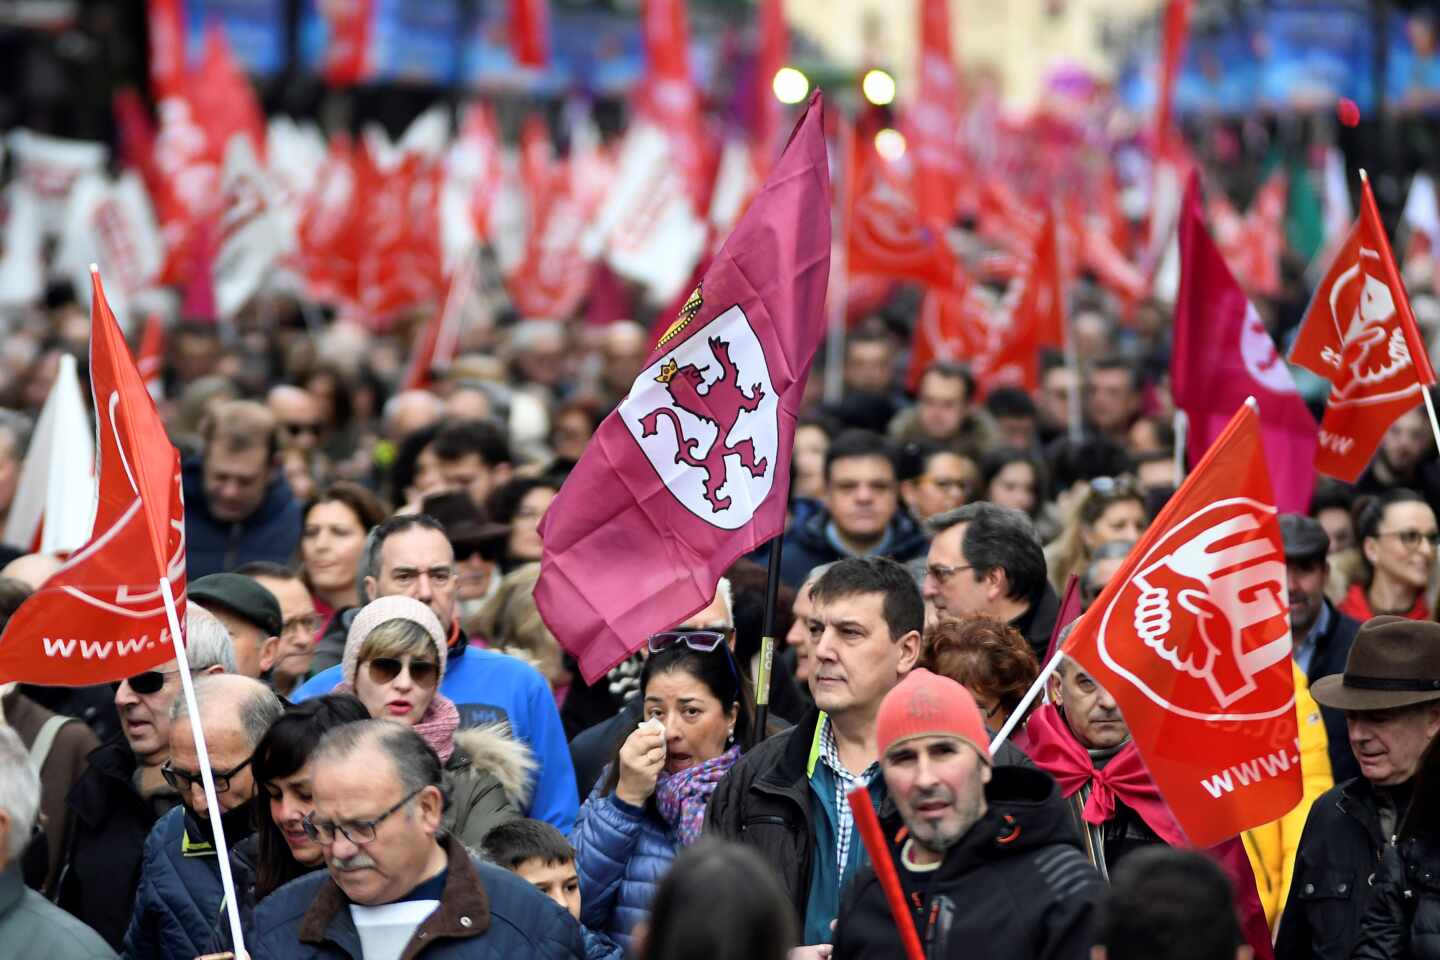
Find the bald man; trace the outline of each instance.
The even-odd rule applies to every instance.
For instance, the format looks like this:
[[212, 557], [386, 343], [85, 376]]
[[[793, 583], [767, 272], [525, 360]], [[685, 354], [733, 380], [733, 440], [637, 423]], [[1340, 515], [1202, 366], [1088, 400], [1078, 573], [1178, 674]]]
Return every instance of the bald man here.
[[267, 406], [275, 418], [279, 445], [285, 449], [294, 448], [309, 452], [315, 450], [319, 443], [322, 428], [320, 407], [316, 398], [306, 390], [292, 385], [278, 385], [270, 390], [267, 396]]
[[382, 428], [385, 438], [395, 444], [399, 444], [406, 436], [439, 421], [444, 415], [444, 404], [438, 396], [426, 390], [405, 390], [388, 399], [383, 409]]

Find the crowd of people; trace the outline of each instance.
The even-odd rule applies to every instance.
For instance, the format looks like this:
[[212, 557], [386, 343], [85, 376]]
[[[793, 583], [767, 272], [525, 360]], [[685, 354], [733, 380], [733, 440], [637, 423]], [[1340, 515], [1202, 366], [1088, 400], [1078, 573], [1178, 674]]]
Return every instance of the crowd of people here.
[[[1358, 484], [1319, 483], [1308, 514], [1282, 515], [1305, 798], [1287, 817], [1195, 854], [1151, 781], [1114, 699], [1075, 662], [1064, 660], [1003, 745], [989, 748], [1047, 662], [1068, 579], [1094, 604], [1179, 482], [1164, 376], [1143, 360], [1160, 346], [1114, 324], [1123, 351], [1046, 359], [1037, 392], [998, 387], [982, 400], [965, 365], [937, 360], [908, 395], [899, 386], [905, 347], [884, 324], [860, 323], [845, 341], [841, 401], [811, 396], [797, 425], [775, 630], [779, 643], [764, 730], [754, 707], [767, 592], [766, 548], [732, 566], [705, 609], [634, 643], [638, 652], [590, 685], [547, 627], [533, 598], [543, 550], [538, 524], [598, 425], [643, 365], [648, 341], [633, 323], [593, 330], [528, 320], [497, 330], [429, 387], [387, 393], [386, 343], [339, 328], [267, 361], [221, 349], [217, 330], [183, 327], [171, 339], [163, 415], [183, 458], [187, 561], [186, 654], [219, 808], [211, 811], [177, 661], [100, 688], [8, 685], [0, 707], [0, 955], [190, 959], [236, 951], [213, 823], [223, 824], [245, 951], [253, 958], [449, 956], [843, 958], [901, 956], [901, 932], [847, 795], [867, 791], [926, 957], [1362, 958], [1440, 955], [1440, 838], [1431, 800], [1440, 771], [1440, 628], [1435, 622], [1440, 465], [1420, 406], [1396, 421]], [[0, 413], [0, 515], [9, 508], [31, 418], [46, 395], [75, 309], [62, 303], [19, 334], [45, 336]], [[0, 564], [0, 625], [58, 568], [61, 558], [10, 548]]]

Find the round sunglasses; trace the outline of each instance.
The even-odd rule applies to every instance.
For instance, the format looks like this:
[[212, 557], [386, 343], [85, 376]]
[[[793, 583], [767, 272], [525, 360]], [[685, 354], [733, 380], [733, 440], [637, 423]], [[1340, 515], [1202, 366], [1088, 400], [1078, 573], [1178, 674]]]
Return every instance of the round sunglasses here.
[[369, 661], [366, 665], [370, 679], [377, 685], [388, 684], [397, 678], [403, 669], [408, 669], [409, 675], [414, 683], [422, 687], [431, 688], [437, 685], [439, 676], [438, 662], [427, 660], [409, 660], [393, 657], [378, 657]]

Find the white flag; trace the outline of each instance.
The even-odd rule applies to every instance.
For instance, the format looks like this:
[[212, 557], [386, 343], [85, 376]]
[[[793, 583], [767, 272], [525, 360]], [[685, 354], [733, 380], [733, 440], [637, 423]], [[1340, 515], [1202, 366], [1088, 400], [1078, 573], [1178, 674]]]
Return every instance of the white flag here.
[[61, 354], [59, 371], [43, 406], [23, 464], [4, 532], [3, 542], [28, 552], [68, 553], [84, 545], [89, 538], [94, 517], [97, 488], [94, 472], [95, 442], [73, 355]]

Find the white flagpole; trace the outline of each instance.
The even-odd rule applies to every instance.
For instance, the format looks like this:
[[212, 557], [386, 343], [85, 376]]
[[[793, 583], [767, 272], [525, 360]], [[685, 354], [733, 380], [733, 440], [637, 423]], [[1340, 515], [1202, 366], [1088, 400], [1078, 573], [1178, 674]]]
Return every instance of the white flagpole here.
[[989, 749], [992, 756], [1003, 745], [1026, 714], [1031, 705], [1044, 688], [1049, 678], [1058, 667], [1064, 656], [1063, 652], [1058, 647], [1054, 654], [1010, 715], [1006, 722], [990, 743]]
[[243, 956], [244, 943], [236, 894], [214, 781], [188, 662], [182, 640], [182, 634], [171, 586], [168, 576], [161, 576], [160, 587], [167, 615], [172, 643], [175, 651], [191, 728], [194, 738], [204, 791], [214, 835], [216, 852], [219, 862], [225, 903], [236, 957]]
[[1440, 420], [1438, 420], [1431, 389], [1422, 384], [1421, 387], [1422, 394], [1432, 429], [1432, 433], [1436, 441], [1437, 449], [1440, 449]]
[[1174, 436], [1174, 469], [1177, 488], [1184, 481], [1186, 474], [1186, 465], [1185, 456], [1188, 440], [1188, 418], [1184, 411], [1177, 407], [1172, 418], [1172, 424]]

